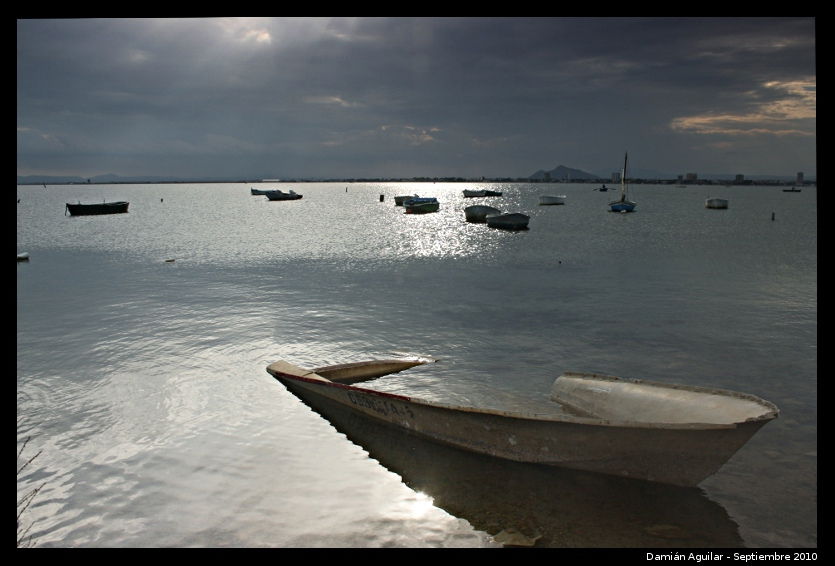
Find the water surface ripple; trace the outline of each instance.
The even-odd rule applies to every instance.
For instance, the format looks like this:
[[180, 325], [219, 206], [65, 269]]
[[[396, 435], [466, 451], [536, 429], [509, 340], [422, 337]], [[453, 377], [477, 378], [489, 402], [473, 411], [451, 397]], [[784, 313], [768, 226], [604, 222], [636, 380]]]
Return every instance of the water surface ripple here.
[[[311, 183], [289, 186], [305, 196], [300, 201], [274, 202], [249, 194], [250, 184], [18, 186], [17, 247], [32, 258], [17, 265], [17, 393], [19, 446], [29, 439], [18, 463], [41, 453], [18, 477], [18, 496], [44, 485], [20, 521], [30, 527], [32, 547], [496, 547], [493, 535], [512, 528], [550, 547], [810, 547], [817, 546], [817, 231], [815, 190], [783, 194], [779, 187], [637, 186], [635, 214], [607, 213], [608, 195], [590, 185], [483, 184], [504, 191], [500, 199], [463, 199], [463, 183]], [[776, 403], [782, 412], [700, 488], [687, 490], [499, 462], [417, 441], [346, 414], [328, 423], [264, 372], [277, 359], [313, 366], [378, 357], [398, 350], [435, 356], [440, 362], [376, 380], [379, 389], [447, 402], [509, 409], [546, 403], [552, 381], [563, 371], [585, 371], [746, 391]], [[505, 232], [464, 222], [463, 207], [483, 203], [532, 216], [527, 232]], [[95, 217], [65, 217], [64, 202], [130, 200], [129, 214]], [[406, 215], [393, 196], [415, 193], [442, 201], [438, 214]], [[568, 197], [564, 206], [538, 207], [538, 195], [556, 191]], [[728, 210], [704, 209], [707, 196], [730, 198]]]

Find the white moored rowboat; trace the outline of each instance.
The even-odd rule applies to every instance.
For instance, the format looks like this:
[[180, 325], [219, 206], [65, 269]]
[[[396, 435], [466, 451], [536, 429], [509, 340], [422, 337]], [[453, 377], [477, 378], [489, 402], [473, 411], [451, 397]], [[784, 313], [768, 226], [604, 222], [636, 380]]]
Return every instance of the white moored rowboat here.
[[414, 434], [461, 449], [515, 461], [542, 464], [684, 486], [694, 486], [717, 471], [763, 426], [779, 414], [776, 406], [755, 396], [726, 390], [632, 380], [586, 373], [565, 373], [557, 378], [552, 389], [553, 411], [531, 413], [456, 406], [358, 387], [349, 384], [401, 371], [428, 362], [420, 357], [343, 364], [308, 370], [281, 360], [269, 365], [266, 370], [304, 402], [316, 409], [324, 400], [348, 407], [359, 414], [400, 427]]

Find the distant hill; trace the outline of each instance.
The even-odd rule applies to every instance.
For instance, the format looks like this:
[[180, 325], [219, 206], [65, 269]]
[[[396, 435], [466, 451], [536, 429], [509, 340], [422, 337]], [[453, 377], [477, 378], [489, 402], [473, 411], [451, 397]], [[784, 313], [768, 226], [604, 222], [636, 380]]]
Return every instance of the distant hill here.
[[550, 179], [555, 181], [577, 179], [589, 180], [600, 179], [600, 176], [577, 169], [567, 167], [563, 165], [560, 165], [549, 171], [540, 170], [530, 176], [529, 179], [538, 180]]
[[87, 179], [86, 178], [67, 176], [55, 176], [33, 175], [27, 176], [17, 176], [17, 184], [58, 184], [81, 183], [86, 183]]

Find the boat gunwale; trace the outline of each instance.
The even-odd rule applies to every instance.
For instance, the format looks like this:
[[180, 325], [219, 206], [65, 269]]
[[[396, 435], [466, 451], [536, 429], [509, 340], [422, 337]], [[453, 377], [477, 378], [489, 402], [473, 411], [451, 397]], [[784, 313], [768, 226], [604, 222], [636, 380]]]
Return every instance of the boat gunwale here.
[[[287, 373], [273, 368], [271, 364], [266, 370], [278, 380], [284, 378], [325, 387], [333, 387], [363, 394], [392, 399], [438, 409], [477, 414], [481, 414], [513, 419], [546, 423], [560, 423], [615, 428], [681, 430], [709, 430], [732, 429], [748, 423], [767, 422], [777, 417], [779, 410], [771, 403], [753, 395], [734, 391], [677, 384], [673, 385], [637, 379], [629, 379], [592, 373], [572, 372], [565, 372], [561, 375], [594, 377], [600, 379], [687, 390], [703, 393], [710, 393], [747, 399], [771, 409], [762, 415], [741, 421], [726, 423], [716, 423], [694, 422], [678, 423], [608, 419], [567, 414], [553, 415], [538, 413], [526, 413], [455, 405], [360, 387], [348, 384], [336, 383], [307, 370], [305, 376]], [[315, 379], [306, 375], [316, 375]], [[559, 402], [554, 401], [556, 405], [561, 406]]]

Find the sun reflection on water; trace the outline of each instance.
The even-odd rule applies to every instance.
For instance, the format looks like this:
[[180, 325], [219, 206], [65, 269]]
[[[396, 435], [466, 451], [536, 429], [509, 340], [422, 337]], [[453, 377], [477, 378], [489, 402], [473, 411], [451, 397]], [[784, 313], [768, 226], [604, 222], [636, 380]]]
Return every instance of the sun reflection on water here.
[[[485, 204], [482, 199], [468, 199], [463, 197], [460, 186], [445, 187], [430, 185], [418, 194], [422, 196], [432, 196], [440, 200], [440, 211], [423, 214], [406, 214], [404, 209], [397, 207], [394, 217], [388, 219], [387, 227], [389, 231], [390, 245], [389, 249], [410, 257], [439, 258], [465, 257], [484, 254], [500, 247], [500, 234], [483, 224], [475, 224], [465, 221], [464, 208], [473, 204]], [[507, 201], [503, 201], [505, 205], [509, 205]]]
[[435, 508], [434, 499], [430, 496], [422, 492], [418, 491], [415, 495], [414, 499], [406, 502], [408, 505], [407, 510], [410, 516], [414, 518], [420, 518], [424, 517]]

